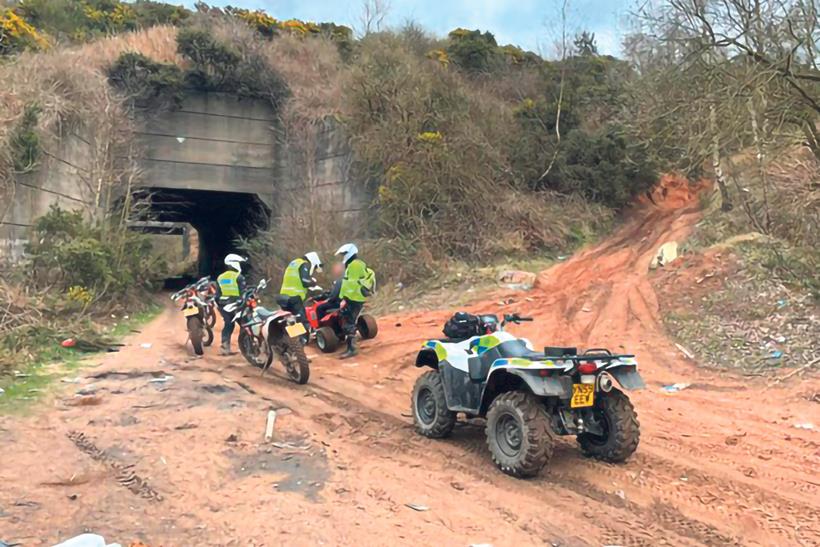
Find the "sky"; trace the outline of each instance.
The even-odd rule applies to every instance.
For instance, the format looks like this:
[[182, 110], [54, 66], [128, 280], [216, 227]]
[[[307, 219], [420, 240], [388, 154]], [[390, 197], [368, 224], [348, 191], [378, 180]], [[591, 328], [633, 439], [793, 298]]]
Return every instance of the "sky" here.
[[[443, 36], [456, 27], [472, 29], [488, 30], [494, 34], [499, 44], [513, 44], [548, 57], [556, 57], [555, 43], [559, 43], [561, 30], [560, 6], [563, 0], [387, 0], [390, 6], [387, 24], [395, 27], [411, 19], [436, 35]], [[568, 0], [568, 33], [572, 35], [583, 29], [595, 32], [599, 51], [604, 54], [618, 55], [625, 26], [624, 18], [632, 4], [631, 0]], [[294, 18], [319, 22], [328, 21], [357, 28], [362, 4], [361, 0], [345, 2], [338, 0], [210, 0], [209, 4], [218, 6], [231, 5], [252, 9], [262, 9], [278, 19]], [[190, 6], [194, 2], [184, 2]]]

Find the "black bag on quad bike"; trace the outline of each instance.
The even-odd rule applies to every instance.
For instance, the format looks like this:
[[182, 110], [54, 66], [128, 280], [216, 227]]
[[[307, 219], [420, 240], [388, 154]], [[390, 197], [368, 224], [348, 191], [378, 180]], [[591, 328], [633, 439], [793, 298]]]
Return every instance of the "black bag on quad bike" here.
[[479, 317], [465, 312], [456, 312], [446, 323], [444, 327], [443, 332], [447, 338], [454, 339], [466, 339], [481, 334], [480, 329], [480, 321]]

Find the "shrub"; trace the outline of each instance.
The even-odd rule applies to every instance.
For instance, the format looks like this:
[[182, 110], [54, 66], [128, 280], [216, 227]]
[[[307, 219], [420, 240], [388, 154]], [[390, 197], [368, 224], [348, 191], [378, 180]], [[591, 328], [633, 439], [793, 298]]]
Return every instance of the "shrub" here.
[[65, 211], [53, 205], [48, 213], [36, 221], [26, 250], [31, 284], [37, 287], [57, 287], [66, 292], [72, 287], [81, 287], [90, 294], [100, 297], [105, 294], [120, 295], [143, 288], [151, 281], [152, 265], [150, 261], [151, 246], [149, 240], [143, 235], [106, 222], [96, 225], [86, 222], [81, 211]]
[[468, 30], [459, 28], [449, 33], [449, 42], [446, 50], [449, 57], [455, 65], [470, 73], [479, 73], [488, 72], [497, 67], [501, 57], [494, 35], [489, 32], [482, 33], [478, 30]]
[[32, 170], [35, 166], [39, 158], [40, 152], [40, 141], [38, 133], [36, 131], [40, 109], [36, 104], [29, 104], [25, 108], [22, 118], [12, 135], [9, 144], [15, 171], [23, 173]]
[[286, 83], [257, 50], [253, 49], [253, 44], [238, 44], [234, 47], [213, 37], [210, 32], [199, 28], [187, 28], [180, 31], [177, 38], [179, 53], [191, 61], [192, 67], [186, 74], [186, 87], [202, 91], [219, 91], [237, 94], [241, 96], [267, 100], [275, 110], [279, 109], [290, 93]]
[[107, 71], [110, 83], [129, 97], [135, 106], [146, 108], [160, 109], [179, 106], [183, 97], [183, 86], [184, 80], [182, 70], [175, 65], [155, 62], [141, 54], [128, 52], [122, 54]]
[[48, 45], [48, 41], [33, 26], [28, 23], [13, 9], [0, 10], [0, 55], [6, 55], [19, 52], [28, 49], [45, 49]]

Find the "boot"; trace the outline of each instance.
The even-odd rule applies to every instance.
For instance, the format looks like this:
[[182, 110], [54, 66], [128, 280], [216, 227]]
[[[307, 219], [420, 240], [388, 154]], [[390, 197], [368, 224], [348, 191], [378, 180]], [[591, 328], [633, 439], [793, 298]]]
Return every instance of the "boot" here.
[[226, 343], [221, 344], [220, 349], [220, 355], [223, 356], [228, 356], [232, 355], [230, 342]]
[[349, 335], [347, 338], [347, 349], [340, 357], [340, 359], [347, 359], [356, 356], [358, 352], [355, 341], [355, 337]]

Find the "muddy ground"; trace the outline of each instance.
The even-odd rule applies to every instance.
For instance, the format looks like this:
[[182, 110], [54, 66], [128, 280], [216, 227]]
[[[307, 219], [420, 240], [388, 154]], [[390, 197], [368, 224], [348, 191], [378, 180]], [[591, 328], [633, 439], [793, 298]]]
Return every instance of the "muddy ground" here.
[[[419, 371], [412, 362], [422, 340], [437, 336], [451, 310], [380, 317], [380, 337], [364, 343], [361, 357], [345, 363], [309, 350], [313, 360], [310, 384], [296, 387], [279, 370], [263, 378], [239, 357], [219, 358], [212, 349], [203, 360], [190, 360], [181, 317], [171, 307], [117, 353], [100, 358], [26, 417], [0, 417], [0, 539], [44, 546], [90, 529], [122, 544], [137, 540], [155, 546], [370, 545], [647, 545], [820, 545], [820, 432], [795, 427], [796, 422], [820, 425], [820, 406], [807, 395], [818, 391], [817, 379], [774, 385], [699, 368], [681, 354], [663, 332], [657, 298], [646, 270], [653, 253], [665, 240], [682, 240], [698, 219], [697, 198], [684, 187], [669, 185], [640, 207], [611, 238], [542, 273], [531, 293], [498, 293], [468, 308], [473, 311], [522, 313], [535, 316], [537, 322], [511, 328], [540, 345], [604, 346], [636, 353], [649, 389], [631, 395], [640, 417], [642, 437], [637, 453], [624, 465], [608, 465], [581, 457], [572, 438], [560, 438], [552, 463], [536, 480], [515, 480], [495, 470], [489, 457], [480, 420], [460, 423], [451, 439], [436, 442], [414, 434], [409, 413], [410, 391]], [[263, 442], [267, 410], [279, 409], [274, 444]], [[684, 391], [668, 395], [659, 388], [672, 383], [691, 383]]]

